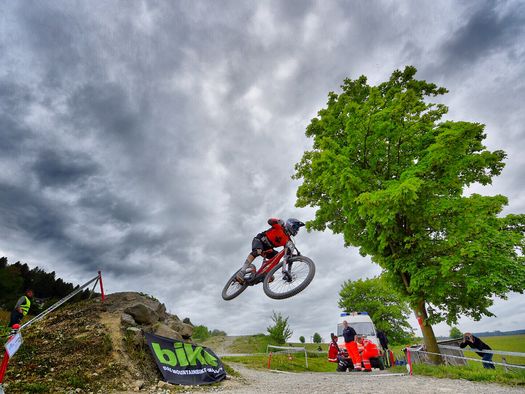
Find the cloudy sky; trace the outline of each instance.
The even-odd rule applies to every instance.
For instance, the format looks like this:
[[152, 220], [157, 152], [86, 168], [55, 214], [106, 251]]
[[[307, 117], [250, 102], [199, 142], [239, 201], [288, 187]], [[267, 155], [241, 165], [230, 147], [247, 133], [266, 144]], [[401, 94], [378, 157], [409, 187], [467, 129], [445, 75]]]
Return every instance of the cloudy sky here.
[[[504, 149], [508, 154], [505, 170], [490, 188], [472, 188], [477, 192], [508, 195], [510, 202], [505, 212], [525, 213], [522, 175], [525, 169], [525, 4], [521, 1], [247, 1], [0, 1], [0, 255], [53, 271], [70, 282], [81, 283], [103, 270], [107, 291], [143, 291], [154, 295], [181, 317], [189, 316], [193, 322], [239, 335], [266, 331], [273, 310], [287, 315], [295, 336], [310, 337], [316, 330], [326, 338], [338, 322], [338, 291], [343, 280], [373, 277], [381, 270], [353, 248], [344, 248], [342, 238], [329, 233], [301, 233], [296, 239], [299, 249], [317, 263], [317, 275], [308, 290], [289, 300], [277, 301], [265, 297], [261, 286], [250, 288], [236, 300], [225, 303], [219, 294], [227, 278], [243, 263], [255, 234], [267, 228], [267, 217], [312, 219], [314, 210], [294, 208], [297, 181], [291, 180], [295, 164], [312, 144], [303, 134], [308, 123], [325, 104], [328, 92], [338, 90], [344, 78], [365, 74], [373, 84], [386, 80], [394, 69], [414, 64], [420, 77], [447, 87], [451, 92], [441, 100], [451, 107], [448, 118], [486, 123], [488, 149]], [[511, 294], [507, 301], [497, 300], [492, 310], [498, 317], [475, 322], [463, 318], [459, 327], [464, 331], [525, 329], [525, 301], [523, 295]], [[448, 334], [447, 325], [438, 325], [437, 334]]]

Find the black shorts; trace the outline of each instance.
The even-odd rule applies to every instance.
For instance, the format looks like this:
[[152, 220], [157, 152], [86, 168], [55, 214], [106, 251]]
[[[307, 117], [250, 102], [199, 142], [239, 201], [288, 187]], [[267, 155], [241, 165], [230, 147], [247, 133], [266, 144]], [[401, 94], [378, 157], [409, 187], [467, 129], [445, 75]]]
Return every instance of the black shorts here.
[[255, 257], [261, 254], [257, 251], [261, 249], [265, 258], [271, 258], [275, 256], [278, 252], [273, 249], [273, 245], [270, 244], [266, 237], [262, 234], [258, 234], [257, 236], [253, 238], [252, 245], [252, 250], [251, 254]]

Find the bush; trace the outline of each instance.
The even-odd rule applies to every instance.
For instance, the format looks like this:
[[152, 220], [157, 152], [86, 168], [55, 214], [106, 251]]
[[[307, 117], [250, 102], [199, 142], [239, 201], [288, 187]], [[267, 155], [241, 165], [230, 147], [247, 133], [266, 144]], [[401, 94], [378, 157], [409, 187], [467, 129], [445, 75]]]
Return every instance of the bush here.
[[281, 313], [276, 313], [274, 310], [273, 313], [272, 320], [275, 324], [266, 328], [269, 334], [271, 339], [275, 341], [278, 344], [283, 344], [292, 336], [293, 332], [288, 325], [288, 317], [284, 318]]

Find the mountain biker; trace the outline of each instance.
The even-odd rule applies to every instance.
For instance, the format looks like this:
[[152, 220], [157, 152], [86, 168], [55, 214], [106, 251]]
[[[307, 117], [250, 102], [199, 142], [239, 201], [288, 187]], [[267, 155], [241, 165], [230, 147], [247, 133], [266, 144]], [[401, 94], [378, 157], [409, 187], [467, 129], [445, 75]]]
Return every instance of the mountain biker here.
[[301, 227], [305, 225], [304, 223], [294, 218], [289, 218], [285, 223], [283, 220], [275, 218], [269, 218], [268, 223], [272, 228], [260, 233], [253, 238], [252, 245], [252, 251], [247, 257], [243, 265], [237, 275], [237, 281], [244, 284], [244, 276], [249, 272], [255, 272], [256, 268], [252, 263], [256, 257], [262, 255], [263, 257], [270, 258], [274, 257], [278, 252], [273, 248], [283, 246], [290, 240], [290, 236], [295, 236]]

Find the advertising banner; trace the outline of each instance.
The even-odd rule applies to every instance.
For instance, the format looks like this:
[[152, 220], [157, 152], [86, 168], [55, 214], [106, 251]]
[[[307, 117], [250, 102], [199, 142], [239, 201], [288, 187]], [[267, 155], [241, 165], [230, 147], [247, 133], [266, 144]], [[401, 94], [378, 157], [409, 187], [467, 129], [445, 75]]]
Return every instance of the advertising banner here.
[[222, 380], [226, 377], [226, 373], [220, 360], [214, 352], [207, 348], [197, 345], [159, 336], [149, 333], [144, 333], [153, 357], [159, 369], [163, 375], [165, 381], [176, 384], [185, 385], [197, 385], [214, 383]]

